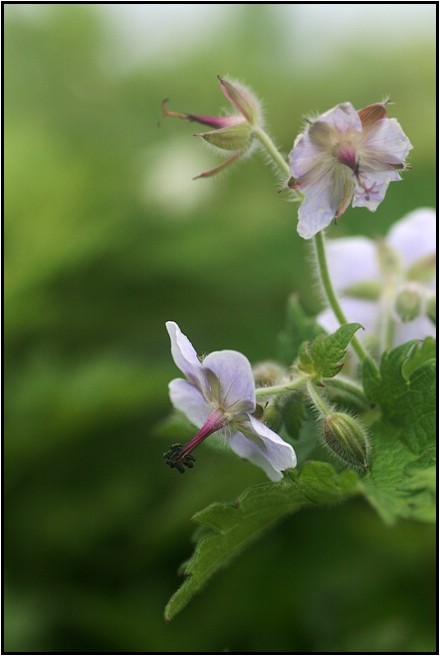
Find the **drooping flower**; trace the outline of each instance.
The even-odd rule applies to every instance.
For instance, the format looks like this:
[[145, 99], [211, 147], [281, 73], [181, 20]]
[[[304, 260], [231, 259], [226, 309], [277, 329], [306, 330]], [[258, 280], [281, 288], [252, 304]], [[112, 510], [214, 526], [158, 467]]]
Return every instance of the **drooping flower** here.
[[298, 232], [302, 238], [308, 239], [329, 225], [333, 219], [341, 216], [352, 201], [353, 207], [365, 207], [374, 212], [384, 198], [389, 182], [401, 180], [398, 170], [405, 168], [405, 159], [412, 146], [396, 119], [387, 117], [386, 103], [376, 103], [357, 111], [350, 102], [344, 102], [314, 119], [309, 120], [305, 131], [297, 137], [289, 157], [290, 167], [293, 179], [288, 185], [304, 193], [304, 199], [298, 213], [299, 217]]
[[207, 177], [214, 175], [234, 162], [240, 157], [251, 152], [254, 144], [253, 135], [253, 127], [261, 125], [262, 117], [260, 106], [258, 101], [248, 88], [238, 83], [230, 81], [218, 76], [220, 87], [224, 95], [233, 106], [240, 114], [218, 116], [198, 115], [171, 111], [167, 107], [167, 100], [162, 101], [162, 110], [164, 116], [184, 119], [206, 125], [214, 129], [196, 134], [208, 143], [220, 151], [224, 151], [232, 153], [222, 164], [197, 176], [198, 178]]
[[[340, 302], [347, 320], [360, 322], [366, 330], [360, 336], [378, 340], [385, 329], [393, 345], [399, 345], [411, 339], [422, 339], [436, 334], [435, 326], [430, 317], [435, 297], [436, 259], [436, 212], [429, 208], [421, 208], [410, 213], [394, 224], [382, 241], [376, 241], [360, 236], [337, 239], [327, 241], [327, 255], [329, 269], [333, 284], [340, 297]], [[320, 313], [317, 318], [318, 323], [328, 331], [333, 332], [339, 326], [332, 311], [328, 309]]]
[[175, 322], [168, 321], [166, 325], [171, 341], [171, 352], [176, 365], [185, 375], [186, 379], [179, 378], [172, 381], [169, 386], [170, 397], [174, 407], [185, 414], [189, 420], [200, 429], [197, 433], [186, 445], [174, 444], [164, 456], [167, 464], [183, 473], [185, 466], [191, 468], [194, 462], [192, 451], [205, 439], [214, 433], [221, 433], [225, 437], [230, 448], [237, 454], [263, 469], [269, 478], [274, 481], [282, 480], [282, 471], [296, 466], [296, 456], [292, 447], [267, 426], [254, 416], [256, 409], [255, 385], [251, 367], [246, 357], [239, 352], [228, 350], [212, 352], [200, 361], [192, 345]]

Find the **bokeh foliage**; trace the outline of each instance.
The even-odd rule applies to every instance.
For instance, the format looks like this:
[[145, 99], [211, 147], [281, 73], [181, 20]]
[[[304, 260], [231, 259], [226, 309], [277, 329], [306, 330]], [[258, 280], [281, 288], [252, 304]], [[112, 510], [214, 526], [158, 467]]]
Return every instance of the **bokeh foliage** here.
[[95, 652], [163, 651], [428, 651], [434, 649], [434, 531], [408, 521], [387, 529], [365, 503], [355, 500], [340, 507], [297, 514], [247, 551], [170, 625], [163, 623], [163, 607], [177, 584], [176, 566], [191, 552], [188, 518], [211, 502], [233, 500], [246, 486], [263, 480], [260, 471], [228, 454], [203, 448], [194, 471], [183, 478], [163, 466], [162, 453], [168, 446], [157, 428], [170, 409], [166, 383], [176, 375], [163, 322], [176, 319], [201, 352], [224, 348], [240, 349], [253, 361], [275, 357], [288, 294], [297, 291], [309, 313], [320, 308], [307, 265], [308, 247], [295, 233], [295, 206], [285, 202], [271, 172], [257, 155], [218, 180], [192, 182], [190, 177], [219, 162], [191, 137], [191, 127], [170, 121], [158, 123], [161, 99], [169, 95], [176, 110], [215, 113], [222, 102], [215, 75], [228, 72], [251, 85], [264, 101], [268, 121], [278, 145], [287, 153], [307, 111], [326, 109], [345, 99], [360, 107], [390, 94], [397, 105], [392, 108], [414, 145], [412, 168], [402, 183], [391, 185], [386, 200], [374, 216], [364, 209], [349, 210], [331, 234], [385, 234], [391, 223], [409, 210], [435, 202], [434, 42], [403, 41], [398, 49], [375, 49], [359, 43], [312, 70], [282, 50], [277, 11], [268, 5], [240, 5], [232, 29], [218, 31], [205, 48], [190, 48], [184, 57], [114, 75], [102, 55], [111, 44], [100, 14], [93, 5], [38, 6], [32, 16], [6, 11], [5, 54], [5, 430], [5, 524], [6, 650]]

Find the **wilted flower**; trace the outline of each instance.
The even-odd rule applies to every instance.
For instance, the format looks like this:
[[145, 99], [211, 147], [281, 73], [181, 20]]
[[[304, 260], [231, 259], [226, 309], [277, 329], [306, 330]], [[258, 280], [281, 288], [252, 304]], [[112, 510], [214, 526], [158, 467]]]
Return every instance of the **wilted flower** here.
[[246, 87], [238, 83], [229, 81], [219, 76], [220, 87], [223, 93], [239, 113], [234, 115], [216, 116], [198, 115], [171, 111], [166, 107], [167, 100], [163, 100], [162, 107], [164, 116], [185, 119], [215, 128], [207, 132], [203, 132], [196, 135], [201, 137], [208, 143], [221, 151], [232, 152], [231, 156], [217, 167], [201, 174], [196, 177], [209, 177], [219, 172], [245, 154], [249, 153], [253, 145], [253, 127], [260, 125], [262, 120], [261, 111], [258, 100], [254, 96]]
[[272, 481], [282, 480], [282, 471], [296, 466], [296, 457], [293, 448], [279, 436], [253, 415], [256, 409], [255, 386], [251, 366], [246, 357], [238, 352], [230, 350], [217, 351], [209, 354], [201, 361], [193, 347], [176, 323], [169, 321], [166, 325], [171, 341], [172, 356], [176, 364], [185, 375], [186, 379], [175, 379], [169, 384], [170, 397], [174, 407], [184, 413], [190, 421], [200, 429], [186, 445], [174, 444], [165, 455], [166, 463], [184, 473], [184, 466], [192, 468], [194, 459], [191, 453], [203, 440], [213, 433], [222, 433], [233, 451], [243, 458], [262, 468]]
[[[349, 237], [327, 241], [328, 265], [335, 289], [341, 296], [340, 302], [347, 320], [360, 322], [364, 327], [366, 336], [379, 334], [384, 321], [391, 321], [393, 345], [397, 345], [412, 339], [420, 339], [437, 334], [431, 319], [435, 286], [436, 258], [436, 213], [433, 209], [423, 208], [410, 213], [394, 224], [383, 241], [374, 241], [365, 237]], [[329, 332], [336, 330], [338, 324], [331, 310], [325, 310], [317, 316], [317, 322]]]
[[401, 179], [397, 169], [405, 169], [405, 159], [412, 147], [396, 119], [387, 118], [386, 103], [377, 103], [356, 111], [351, 103], [345, 102], [314, 119], [310, 119], [304, 132], [297, 137], [289, 157], [293, 182], [288, 185], [303, 192], [304, 200], [299, 210], [298, 233], [306, 240], [330, 224], [333, 219], [342, 215], [352, 201], [353, 207], [365, 206], [371, 211], [375, 211], [385, 195], [389, 183]]

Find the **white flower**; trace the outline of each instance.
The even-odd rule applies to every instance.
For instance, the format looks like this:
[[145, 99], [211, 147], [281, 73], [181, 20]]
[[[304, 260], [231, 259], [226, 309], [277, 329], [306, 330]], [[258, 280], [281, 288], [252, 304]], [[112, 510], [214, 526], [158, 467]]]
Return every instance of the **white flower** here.
[[[410, 213], [394, 224], [382, 242], [376, 242], [365, 237], [349, 237], [327, 241], [327, 254], [330, 273], [336, 292], [340, 294], [340, 302], [347, 320], [361, 323], [366, 330], [361, 336], [378, 335], [381, 329], [381, 322], [391, 319], [393, 332], [392, 341], [395, 346], [412, 339], [420, 339], [436, 335], [435, 326], [425, 313], [428, 302], [435, 293], [436, 235], [436, 212], [429, 208], [421, 208]], [[325, 310], [318, 315], [317, 322], [329, 332], [336, 330], [339, 325], [331, 310]], [[398, 309], [403, 299], [407, 299], [412, 312], [407, 315]], [[419, 302], [417, 313], [415, 299], [417, 294]], [[388, 309], [388, 317], [384, 316]]]
[[297, 137], [289, 157], [290, 167], [295, 183], [290, 185], [304, 194], [304, 200], [299, 210], [298, 234], [307, 240], [330, 224], [333, 219], [342, 215], [352, 201], [353, 207], [364, 206], [373, 212], [384, 198], [389, 183], [401, 179], [397, 169], [405, 169], [405, 159], [412, 146], [396, 119], [387, 118], [386, 103], [377, 103], [356, 111], [351, 103], [344, 102], [309, 122], [305, 131]]
[[251, 367], [246, 357], [239, 352], [228, 350], [212, 352], [200, 361], [192, 345], [175, 322], [168, 321], [166, 325], [171, 341], [172, 356], [177, 366], [186, 375], [186, 380], [181, 378], [173, 380], [169, 385], [170, 397], [174, 407], [184, 413], [190, 421], [201, 430], [183, 447], [179, 444], [173, 445], [165, 455], [166, 463], [184, 473], [184, 465], [192, 468], [194, 459], [191, 453], [199, 443], [215, 432], [223, 432], [231, 449], [241, 457], [262, 468], [270, 479], [274, 481], [282, 480], [282, 471], [296, 466], [296, 456], [293, 448], [278, 435], [253, 416], [256, 409], [255, 385]]

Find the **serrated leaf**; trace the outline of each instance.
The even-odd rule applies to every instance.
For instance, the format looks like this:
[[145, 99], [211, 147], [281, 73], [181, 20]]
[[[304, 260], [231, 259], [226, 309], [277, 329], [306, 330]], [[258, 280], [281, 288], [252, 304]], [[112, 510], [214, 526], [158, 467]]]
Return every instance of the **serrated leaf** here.
[[403, 374], [407, 379], [411, 374], [412, 372], [429, 360], [436, 360], [436, 340], [431, 337], [427, 337], [421, 342], [415, 344], [409, 358], [406, 359], [403, 364]]
[[429, 522], [435, 521], [435, 513], [436, 509], [435, 496], [436, 469], [435, 464], [435, 448], [427, 448], [419, 458], [414, 458], [414, 453], [402, 442], [400, 434], [402, 430], [385, 421], [376, 423], [371, 429], [371, 434], [374, 452], [371, 467], [369, 472], [362, 481], [362, 486], [364, 494], [386, 523], [393, 524], [400, 518], [409, 518]]
[[215, 503], [194, 516], [193, 520], [204, 528], [193, 555], [184, 567], [185, 581], [170, 600], [165, 610], [165, 618], [170, 621], [206, 583], [218, 569], [225, 566], [247, 546], [266, 530], [282, 517], [307, 506], [337, 502], [357, 493], [359, 480], [358, 476], [352, 471], [347, 471], [337, 474], [330, 464], [319, 462], [310, 462], [305, 465], [300, 473], [292, 469], [281, 483], [269, 483], [256, 486], [245, 491], [235, 503]]
[[323, 329], [316, 323], [315, 319], [308, 316], [302, 308], [296, 295], [291, 295], [288, 300], [285, 327], [278, 337], [278, 353], [280, 362], [288, 366], [294, 362], [298, 355], [300, 346], [304, 341], [313, 339], [319, 335], [324, 333]]
[[347, 347], [356, 331], [363, 327], [358, 323], [350, 323], [342, 326], [334, 333], [330, 335], [320, 335], [311, 342], [306, 342], [301, 346], [300, 353], [299, 368], [306, 373], [312, 376], [312, 380], [319, 382], [324, 378], [331, 378], [338, 374], [343, 365]]
[[[413, 452], [419, 454], [434, 442], [436, 431], [436, 364], [433, 358], [426, 359], [426, 350], [422, 355], [414, 346], [418, 343], [413, 340], [383, 355], [379, 371], [375, 370], [368, 360], [364, 363], [364, 387], [367, 397], [374, 403], [378, 404], [382, 410], [383, 416], [391, 425], [402, 429], [399, 434], [400, 438], [406, 443]], [[415, 360], [416, 366], [412, 364]]]

